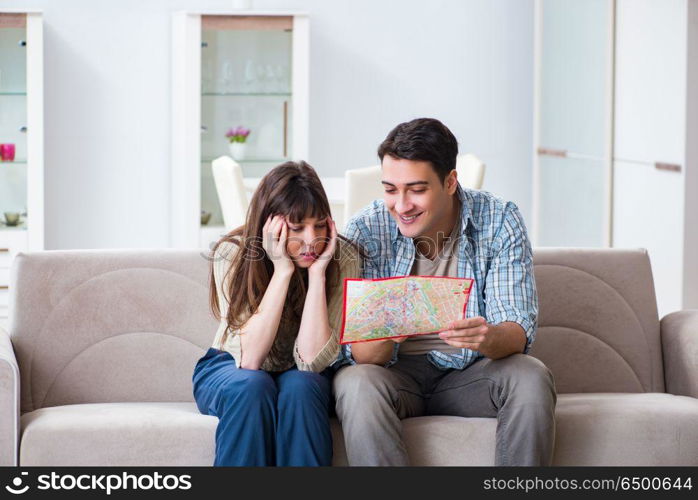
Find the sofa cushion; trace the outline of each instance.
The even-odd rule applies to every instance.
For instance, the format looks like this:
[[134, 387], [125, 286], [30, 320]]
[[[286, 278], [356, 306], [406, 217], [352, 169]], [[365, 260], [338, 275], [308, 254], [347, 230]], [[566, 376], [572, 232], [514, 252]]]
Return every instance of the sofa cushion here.
[[[466, 418], [450, 416], [428, 416], [403, 419], [403, 436], [412, 466], [477, 466], [494, 464], [496, 419], [492, 418]], [[333, 424], [334, 453], [333, 464], [339, 466], [348, 466], [343, 436], [339, 422], [334, 419]]]
[[[104, 403], [71, 405], [44, 408], [23, 415], [21, 419], [22, 433], [20, 452], [20, 466], [110, 465], [126, 466], [211, 465], [214, 459], [216, 418], [199, 414], [194, 403]], [[554, 465], [698, 465], [698, 399], [655, 393], [641, 394], [572, 394], [559, 396], [556, 411], [557, 431]], [[413, 465], [493, 465], [496, 420], [492, 418], [466, 418], [443, 416], [430, 416], [404, 420], [405, 440]], [[347, 465], [343, 439], [338, 423], [333, 421], [335, 465]]]
[[108, 403], [68, 405], [43, 408], [21, 416], [21, 438], [19, 464], [23, 465], [46, 466], [72, 465], [77, 466], [159, 466], [212, 465], [215, 452], [215, 430], [218, 422], [217, 418], [200, 414], [194, 403]]
[[557, 429], [554, 464], [564, 466], [604, 465], [608, 466], [625, 465], [648, 466], [694, 466], [698, 464], [698, 399], [661, 393], [629, 394], [598, 393], [559, 395], [556, 410]]

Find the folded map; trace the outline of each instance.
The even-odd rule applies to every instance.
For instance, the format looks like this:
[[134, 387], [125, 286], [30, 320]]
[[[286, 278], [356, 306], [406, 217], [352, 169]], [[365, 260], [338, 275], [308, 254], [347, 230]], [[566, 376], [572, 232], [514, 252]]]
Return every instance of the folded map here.
[[433, 333], [448, 329], [448, 324], [458, 319], [464, 318], [467, 304], [473, 282], [473, 279], [427, 276], [405, 276], [377, 279], [345, 279], [342, 329], [340, 339], [342, 344]]

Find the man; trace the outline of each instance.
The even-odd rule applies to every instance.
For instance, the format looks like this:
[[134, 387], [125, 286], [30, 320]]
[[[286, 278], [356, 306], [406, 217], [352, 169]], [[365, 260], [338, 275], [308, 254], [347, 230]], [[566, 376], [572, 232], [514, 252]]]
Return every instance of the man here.
[[453, 415], [467, 417], [497, 417], [495, 465], [551, 465], [555, 431], [554, 411], [556, 402], [553, 376], [541, 361], [527, 355], [535, 336], [537, 304], [530, 245], [521, 215], [515, 204], [503, 201], [486, 192], [462, 189], [456, 179], [457, 140], [439, 120], [423, 118], [400, 124], [390, 132], [377, 151], [381, 161], [384, 199], [375, 201], [350, 220], [345, 235], [365, 249], [364, 279], [409, 275], [430, 275], [474, 278], [466, 318], [454, 321], [446, 331], [434, 334], [345, 345], [339, 361], [342, 365], [334, 380], [337, 413], [342, 425], [350, 465], [410, 465], [402, 436], [401, 419], [425, 415]]

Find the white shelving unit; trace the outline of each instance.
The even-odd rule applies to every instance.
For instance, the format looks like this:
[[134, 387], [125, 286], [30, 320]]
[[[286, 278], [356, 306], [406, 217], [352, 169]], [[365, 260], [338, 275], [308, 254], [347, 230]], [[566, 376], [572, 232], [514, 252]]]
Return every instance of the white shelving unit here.
[[[244, 159], [238, 159], [245, 177], [261, 177], [274, 166], [290, 159], [308, 159], [309, 67], [309, 21], [306, 14], [291, 12], [267, 12], [240, 10], [225, 12], [178, 12], [173, 14], [172, 44], [172, 170], [171, 245], [177, 248], [207, 248], [225, 232], [211, 169], [211, 161], [222, 154], [229, 154], [225, 131], [239, 125], [251, 129]], [[210, 213], [210, 222], [202, 224], [202, 211]]]
[[[41, 11], [7, 10], [3, 8], [0, 12], [0, 143], [15, 145], [15, 156], [13, 161], [0, 161], [0, 327], [8, 326], [9, 308], [10, 270], [14, 257], [20, 252], [40, 250], [44, 248], [43, 124], [43, 38], [42, 15]], [[18, 225], [10, 225], [5, 217], [5, 213], [22, 214]]]

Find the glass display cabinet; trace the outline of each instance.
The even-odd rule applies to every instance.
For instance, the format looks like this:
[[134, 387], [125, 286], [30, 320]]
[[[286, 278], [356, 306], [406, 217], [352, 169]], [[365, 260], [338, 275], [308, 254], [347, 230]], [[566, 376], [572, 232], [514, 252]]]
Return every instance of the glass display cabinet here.
[[19, 251], [40, 250], [44, 247], [43, 194], [43, 57], [42, 18], [41, 12], [9, 11], [0, 9], [0, 326], [6, 326], [8, 318], [10, 267], [14, 257]]
[[240, 11], [232, 13], [204, 13], [178, 12], [173, 15], [173, 63], [172, 122], [173, 126], [172, 245], [176, 247], [209, 247], [225, 230], [211, 167], [212, 161], [227, 154], [240, 164], [244, 177], [260, 178], [274, 166], [291, 159], [307, 159], [308, 143], [308, 17], [301, 14]]

